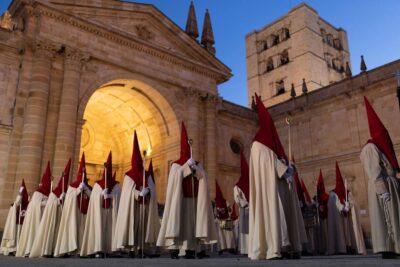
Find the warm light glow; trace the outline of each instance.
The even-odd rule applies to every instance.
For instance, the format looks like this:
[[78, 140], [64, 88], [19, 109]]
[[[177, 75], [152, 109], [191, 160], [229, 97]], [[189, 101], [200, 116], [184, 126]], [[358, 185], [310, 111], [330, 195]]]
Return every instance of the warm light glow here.
[[[133, 81], [119, 80], [103, 86], [96, 91], [91, 97], [86, 107], [84, 115], [85, 124], [83, 126], [81, 141], [81, 153], [85, 150], [88, 177], [92, 183], [101, 178], [101, 174], [103, 170], [103, 163], [107, 158], [109, 151], [112, 150], [113, 172], [116, 171], [116, 178], [120, 181], [123, 179], [124, 173], [131, 168], [131, 160], [133, 140], [133, 134], [136, 129], [140, 147], [146, 149], [147, 157], [152, 155], [153, 146], [158, 146], [161, 142], [159, 128], [152, 109], [152, 104], [142, 95], [139, 84]], [[133, 91], [132, 88], [139, 88]]]

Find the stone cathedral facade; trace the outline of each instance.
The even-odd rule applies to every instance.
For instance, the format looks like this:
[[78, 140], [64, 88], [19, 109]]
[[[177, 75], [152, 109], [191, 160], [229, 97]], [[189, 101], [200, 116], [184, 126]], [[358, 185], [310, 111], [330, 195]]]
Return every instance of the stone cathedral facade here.
[[[75, 175], [81, 154], [85, 151], [88, 176], [92, 183], [98, 179], [109, 150], [113, 151], [113, 167], [120, 181], [130, 165], [134, 129], [138, 132], [141, 149], [147, 151], [147, 161], [153, 158], [159, 202], [164, 202], [169, 165], [179, 156], [180, 138], [180, 122], [185, 121], [189, 135], [194, 141], [194, 157], [203, 163], [210, 178], [210, 191], [214, 193], [214, 179], [218, 180], [228, 199], [232, 201], [232, 189], [240, 175], [239, 154], [242, 149], [248, 158], [251, 143], [258, 126], [256, 114], [250, 109], [223, 100], [218, 93], [218, 85], [231, 78], [231, 70], [216, 58], [210, 13], [206, 12], [200, 38], [194, 7], [190, 6], [186, 29], [182, 30], [154, 6], [113, 0], [13, 0], [1, 20], [0, 37], [0, 213], [4, 219], [8, 207], [17, 194], [21, 179], [25, 179], [29, 193], [35, 190], [47, 161], [51, 163], [52, 171], [56, 183], [69, 157], [73, 162], [73, 175]], [[400, 120], [396, 91], [397, 84], [393, 73], [400, 68], [400, 62], [396, 61], [370, 71], [363, 70], [359, 75], [344, 74], [339, 71], [317, 90], [309, 84], [310, 90], [295, 90], [295, 95], [287, 95], [270, 107], [283, 143], [287, 150], [288, 128], [284, 120], [289, 117], [291, 121], [292, 148], [300, 173], [312, 194], [315, 180], [321, 167], [325, 175], [327, 189], [332, 189], [334, 182], [334, 161], [338, 161], [362, 209], [367, 209], [366, 180], [359, 159], [359, 152], [369, 135], [367, 121], [362, 100], [363, 95], [368, 96], [391, 134], [398, 152], [400, 144], [400, 128], [393, 123]], [[294, 24], [288, 19], [283, 36], [290, 36], [294, 42]], [[369, 232], [368, 214], [364, 213], [362, 218], [365, 232]], [[249, 92], [260, 92], [254, 87], [248, 88]], [[289, 63], [282, 67], [288, 67], [292, 62], [289, 49]], [[294, 69], [284, 74], [289, 78]], [[344, 63], [349, 55], [344, 53]], [[254, 67], [248, 63], [249, 72]]]

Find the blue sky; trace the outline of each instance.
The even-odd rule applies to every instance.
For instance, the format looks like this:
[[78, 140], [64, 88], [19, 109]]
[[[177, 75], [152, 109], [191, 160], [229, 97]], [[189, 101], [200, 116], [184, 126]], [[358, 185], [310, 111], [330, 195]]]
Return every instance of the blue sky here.
[[[220, 95], [226, 100], [243, 105], [247, 104], [247, 92], [245, 49], [245, 35], [253, 30], [258, 29], [285, 14], [293, 7], [304, 1], [319, 12], [320, 16], [335, 26], [344, 28], [347, 32], [349, 41], [353, 74], [359, 73], [360, 54], [364, 55], [368, 69], [374, 68], [400, 58], [400, 28], [398, 24], [400, 8], [400, 0], [386, 0], [382, 1], [372, 0], [309, 0], [305, 1], [293, 0], [194, 0], [199, 26], [201, 31], [205, 11], [207, 7], [210, 12], [216, 41], [217, 57], [231, 68], [234, 76], [230, 80], [219, 87]], [[185, 26], [190, 0], [142, 0], [135, 2], [152, 3], [183, 29]], [[0, 7], [1, 14], [7, 8], [11, 0], [0, 0]]]

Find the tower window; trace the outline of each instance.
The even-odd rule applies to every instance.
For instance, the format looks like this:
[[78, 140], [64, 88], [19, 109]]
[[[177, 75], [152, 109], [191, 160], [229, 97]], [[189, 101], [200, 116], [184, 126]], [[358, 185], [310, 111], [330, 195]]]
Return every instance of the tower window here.
[[280, 41], [279, 39], [279, 35], [274, 35], [272, 36], [273, 44], [271, 45], [278, 45]]
[[290, 38], [290, 33], [288, 28], [283, 28], [282, 31], [282, 40], [286, 40]]
[[326, 37], [326, 41], [328, 45], [333, 46], [333, 36], [330, 34], [329, 33]]
[[334, 48], [339, 49], [337, 50], [342, 50], [342, 47], [340, 39], [334, 39], [333, 44]]
[[280, 80], [276, 82], [276, 94], [277, 96], [285, 93], [284, 80]]
[[285, 65], [285, 64], [289, 63], [289, 57], [288, 52], [289, 51], [285, 50], [281, 53], [280, 57], [280, 61], [281, 65]]
[[267, 61], [266, 68], [266, 72], [269, 72], [273, 70], [274, 68], [274, 66], [273, 61], [271, 57], [269, 57]]

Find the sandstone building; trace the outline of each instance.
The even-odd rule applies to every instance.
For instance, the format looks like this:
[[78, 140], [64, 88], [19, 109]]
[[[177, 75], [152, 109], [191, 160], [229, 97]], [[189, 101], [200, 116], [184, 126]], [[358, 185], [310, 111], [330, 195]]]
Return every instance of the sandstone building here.
[[349, 69], [350, 58], [347, 34], [342, 28], [336, 28], [320, 17], [316, 11], [309, 6], [303, 3], [289, 11], [286, 15], [269, 24], [261, 29], [250, 33], [246, 37], [246, 53], [249, 107], [255, 91], [261, 96], [266, 106], [274, 105], [290, 98], [292, 87], [298, 95], [302, 93], [303, 83], [311, 91], [341, 80], [345, 77], [346, 64]]
[[[69, 157], [73, 158], [74, 176], [82, 151], [86, 154], [88, 175], [92, 183], [99, 178], [103, 163], [109, 151], [113, 151], [113, 167], [120, 181], [129, 167], [132, 148], [133, 131], [137, 129], [141, 148], [146, 150], [154, 162], [159, 202], [164, 203], [167, 175], [170, 163], [178, 157], [180, 141], [180, 121], [185, 121], [190, 136], [194, 141], [194, 157], [204, 163], [210, 178], [210, 190], [214, 191], [214, 178], [218, 180], [227, 198], [232, 201], [232, 189], [239, 176], [239, 153], [242, 148], [247, 156], [257, 127], [256, 114], [250, 109], [223, 100], [218, 94], [218, 85], [231, 78], [231, 70], [216, 58], [210, 15], [207, 13], [200, 39], [194, 9], [191, 5], [186, 30], [182, 30], [154, 6], [113, 0], [14, 0], [2, 18], [0, 33], [0, 213], [2, 218], [17, 193], [22, 178], [26, 179], [29, 193], [35, 190], [46, 162], [50, 159], [54, 177], [58, 178]], [[302, 95], [297, 81], [296, 96], [291, 97], [286, 91], [278, 103], [270, 107], [284, 146], [288, 150], [288, 127], [284, 120], [290, 117], [292, 149], [301, 175], [312, 194], [319, 169], [324, 171], [328, 191], [334, 187], [334, 162], [338, 161], [363, 211], [367, 208], [366, 179], [359, 158], [360, 150], [369, 137], [368, 126], [362, 98], [365, 94], [369, 98], [391, 134], [398, 154], [400, 149], [400, 129], [394, 122], [400, 121], [400, 115], [396, 94], [397, 83], [393, 73], [400, 68], [399, 60], [372, 70], [363, 72], [355, 76], [347, 75], [329, 68], [326, 62], [321, 63], [328, 74], [318, 90], [313, 86], [318, 83], [311, 69], [294, 80], [306, 79], [307, 93]], [[291, 56], [291, 50], [301, 45], [294, 43], [296, 35], [293, 31], [294, 24], [289, 24], [290, 39], [264, 51], [289, 45], [289, 63], [270, 72], [295, 66], [296, 62]], [[340, 32], [321, 20], [311, 8], [303, 5], [292, 10], [290, 14], [311, 14], [312, 20], [323, 22], [328, 33], [337, 38]], [[317, 27], [316, 44], [332, 54], [343, 55], [348, 61], [348, 49], [339, 50], [322, 42]], [[362, 218], [365, 232], [369, 232], [368, 214], [364, 212]], [[298, 57], [316, 62], [320, 59], [310, 54]], [[341, 45], [347, 48], [346, 33], [342, 30]], [[298, 69], [288, 69], [287, 80], [296, 73]], [[258, 90], [267, 102], [268, 94]], [[249, 97], [253, 93], [254, 87], [249, 86]]]

